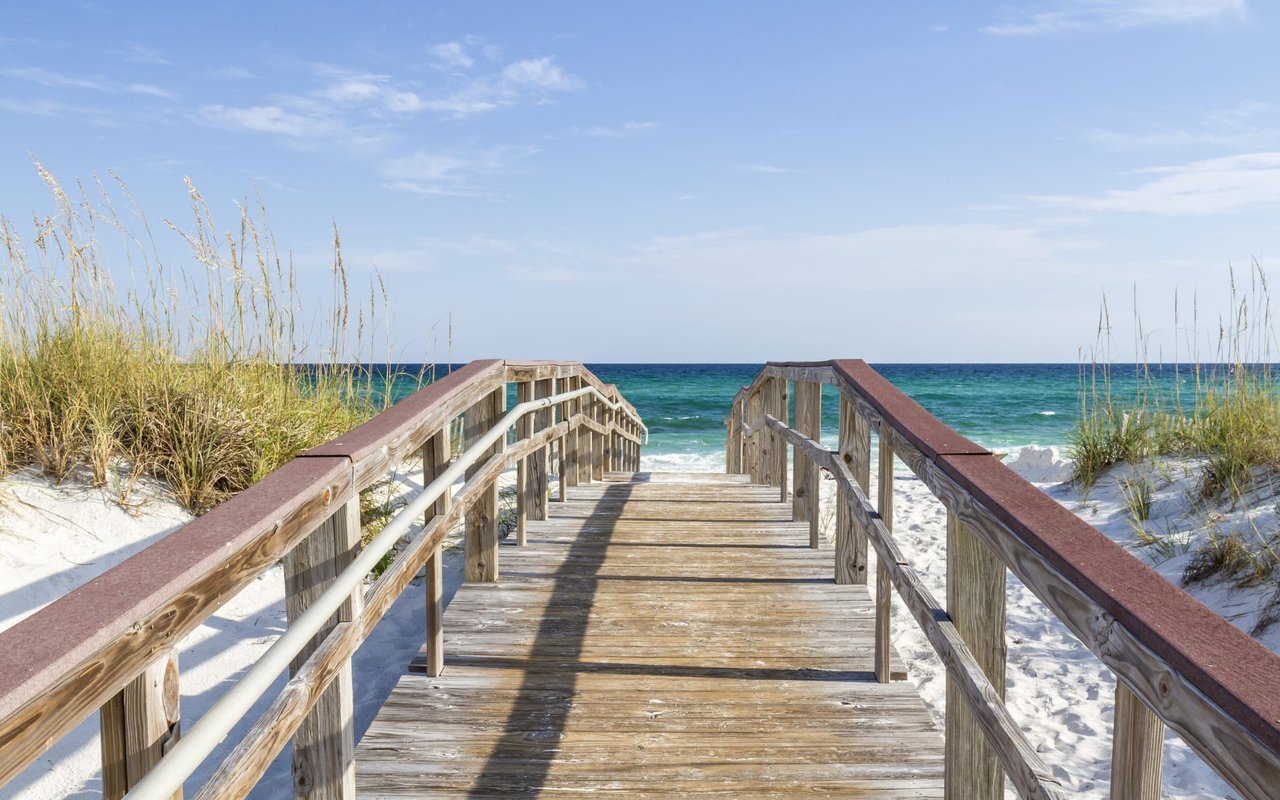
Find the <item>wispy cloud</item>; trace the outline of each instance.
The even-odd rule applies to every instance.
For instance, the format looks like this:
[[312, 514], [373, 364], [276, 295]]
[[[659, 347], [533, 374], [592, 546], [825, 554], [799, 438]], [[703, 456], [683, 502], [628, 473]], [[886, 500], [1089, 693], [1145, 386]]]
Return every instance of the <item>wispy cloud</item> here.
[[1124, 131], [1107, 128], [1094, 128], [1085, 132], [1085, 139], [1112, 150], [1168, 150], [1192, 146], [1209, 146], [1236, 149], [1268, 149], [1280, 144], [1280, 115], [1270, 103], [1246, 101], [1231, 107], [1203, 113], [1181, 125], [1153, 125], [1141, 130]]
[[257, 77], [255, 73], [245, 67], [237, 65], [231, 65], [213, 71], [214, 77], [229, 79], [240, 80], [253, 79]]
[[169, 100], [173, 100], [177, 97], [176, 93], [153, 84], [137, 83], [129, 85], [128, 90], [130, 93], [147, 95]]
[[1280, 152], [1257, 152], [1190, 162], [1182, 165], [1150, 167], [1136, 174], [1157, 176], [1133, 188], [1111, 190], [1098, 195], [1052, 195], [1035, 197], [1037, 201], [1086, 211], [1105, 212], [1144, 213], [1168, 216], [1199, 216], [1231, 213], [1253, 206], [1280, 203]]
[[739, 164], [732, 167], [735, 171], [764, 174], [789, 174], [801, 172], [798, 170], [774, 165], [755, 163], [749, 164]]
[[171, 64], [170, 60], [160, 51], [154, 48], [134, 43], [121, 52], [122, 60], [132, 63], [163, 65]]
[[650, 121], [629, 121], [615, 126], [595, 125], [583, 131], [583, 135], [590, 137], [613, 138], [619, 138], [651, 131], [659, 127], [658, 123]]
[[459, 40], [438, 43], [428, 48], [428, 52], [435, 60], [436, 68], [446, 70], [467, 70], [475, 66], [477, 60], [496, 61], [501, 58], [502, 51], [500, 47], [478, 36], [468, 35]]
[[38, 67], [13, 67], [0, 69], [0, 75], [18, 79], [46, 87], [59, 88], [84, 89], [94, 91], [109, 91], [109, 87], [99, 80], [66, 74]]
[[473, 66], [475, 62], [473, 57], [467, 53], [465, 43], [455, 41], [436, 45], [430, 48], [430, 53], [445, 65], [452, 67], [469, 68]]
[[387, 160], [383, 165], [382, 172], [391, 188], [422, 194], [446, 196], [474, 196], [480, 194], [475, 182], [479, 177], [498, 173], [513, 162], [537, 153], [537, 148], [511, 146], [464, 152], [436, 153], [421, 150], [411, 154]]
[[110, 94], [127, 93], [147, 95], [171, 100], [177, 97], [173, 92], [153, 84], [137, 83], [119, 85], [99, 79], [67, 74], [38, 67], [14, 67], [0, 69], [0, 75], [18, 79], [44, 87], [58, 89], [84, 90]]
[[234, 129], [299, 138], [332, 132], [327, 121], [271, 105], [236, 108], [219, 105], [207, 105], [198, 110], [197, 117], [200, 121], [215, 127]]
[[1059, 0], [1048, 4], [1041, 3], [1037, 10], [1024, 10], [1013, 12], [1004, 20], [984, 27], [983, 31], [990, 34], [1017, 36], [1056, 34], [1084, 30], [1141, 28], [1150, 26], [1195, 24], [1222, 18], [1243, 16], [1246, 11], [1246, 0]]
[[508, 64], [496, 75], [466, 78], [461, 86], [444, 95], [424, 101], [423, 108], [457, 117], [464, 117], [514, 105], [524, 100], [546, 102], [553, 94], [575, 92], [585, 87], [583, 81], [562, 69], [555, 61], [553, 56], [516, 61]]
[[[360, 71], [327, 64], [314, 65], [311, 70], [318, 84], [306, 92], [269, 95], [263, 102], [242, 106], [211, 104], [199, 108], [196, 119], [213, 126], [302, 139], [335, 138], [347, 142], [375, 143], [398, 119], [425, 112], [454, 117], [464, 117], [516, 104], [525, 100], [539, 101], [554, 93], [574, 91], [582, 87], [582, 82], [559, 67], [551, 56], [509, 63], [494, 75], [461, 77], [459, 88], [435, 94], [386, 74]], [[455, 62], [462, 64], [461, 52], [448, 47], [442, 52], [453, 55]]]

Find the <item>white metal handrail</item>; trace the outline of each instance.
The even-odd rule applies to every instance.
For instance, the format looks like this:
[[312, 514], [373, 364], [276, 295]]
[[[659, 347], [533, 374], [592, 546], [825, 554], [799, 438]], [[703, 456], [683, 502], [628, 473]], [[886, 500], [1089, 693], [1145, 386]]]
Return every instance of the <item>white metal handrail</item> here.
[[173, 795], [269, 688], [275, 680], [363, 582], [365, 577], [439, 498], [494, 445], [501, 441], [518, 420], [532, 412], [592, 394], [614, 411], [623, 404], [610, 400], [594, 387], [588, 387], [517, 404], [404, 507], [287, 629], [237, 683], [232, 686], [126, 795], [129, 800], [166, 800]]

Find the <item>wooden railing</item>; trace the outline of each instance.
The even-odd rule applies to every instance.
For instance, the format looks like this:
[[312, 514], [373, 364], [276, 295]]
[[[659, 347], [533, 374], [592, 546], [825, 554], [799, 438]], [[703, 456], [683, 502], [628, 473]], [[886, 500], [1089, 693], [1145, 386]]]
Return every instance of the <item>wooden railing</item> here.
[[[427, 672], [438, 675], [442, 667], [441, 545], [448, 531], [465, 518], [465, 580], [491, 582], [499, 577], [497, 476], [513, 463], [517, 465], [516, 539], [522, 545], [526, 520], [547, 517], [549, 456], [556, 459], [561, 488], [602, 479], [605, 470], [637, 470], [645, 428], [634, 407], [578, 363], [475, 361], [424, 388], [367, 423], [294, 459], [251, 488], [0, 634], [0, 786], [97, 710], [100, 716], [104, 796], [181, 796], [181, 783], [230, 726], [216, 711], [248, 697], [253, 668], [180, 740], [177, 651], [182, 640], [244, 586], [283, 560], [289, 626], [307, 634], [296, 652], [263, 656], [287, 659], [291, 679], [199, 793], [200, 798], [243, 797], [286, 744], [292, 740], [295, 795], [313, 797], [354, 797], [351, 656], [418, 572], [426, 567]], [[359, 493], [402, 464], [421, 456], [425, 491], [363, 551], [360, 542]], [[372, 585], [355, 573], [376, 546], [389, 548], [417, 518], [426, 524]], [[465, 449], [451, 467], [450, 431], [461, 416]], [[508, 383], [516, 383], [518, 406], [504, 418]], [[465, 484], [453, 494], [453, 474], [465, 466]], [[507, 423], [516, 427], [515, 441], [508, 444]], [[273, 649], [291, 637], [287, 630]]]
[[[793, 518], [810, 522], [810, 546], [819, 547], [817, 468], [829, 470], [838, 486], [834, 577], [838, 583], [866, 583], [869, 543], [876, 553], [877, 572], [875, 673], [888, 682], [890, 590], [895, 589], [946, 667], [945, 777], [947, 797], [984, 800], [1002, 797], [1005, 775], [1022, 797], [1062, 798], [1068, 796], [1004, 706], [1006, 572], [1014, 573], [1117, 677], [1112, 751], [1111, 796], [1117, 800], [1160, 797], [1164, 725], [1171, 727], [1243, 796], [1255, 800], [1280, 797], [1280, 658], [1162, 577], [1002, 464], [992, 454], [944, 425], [860, 360], [769, 364], [735, 397], [727, 425], [726, 468], [787, 492], [787, 446], [794, 448]], [[899, 457], [948, 509], [946, 606], [933, 597], [892, 539], [893, 463]], [[821, 384], [833, 384], [840, 398], [838, 450], [830, 452], [820, 444]], [[878, 434], [878, 503], [869, 502], [871, 432]], [[788, 424], [788, 391], [793, 384], [795, 419]]]

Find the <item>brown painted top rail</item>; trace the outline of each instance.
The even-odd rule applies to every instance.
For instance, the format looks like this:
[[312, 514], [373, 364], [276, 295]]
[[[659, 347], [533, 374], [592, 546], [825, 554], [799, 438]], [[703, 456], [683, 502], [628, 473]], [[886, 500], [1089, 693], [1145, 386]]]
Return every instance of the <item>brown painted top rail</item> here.
[[[780, 443], [746, 442], [772, 416], [768, 429], [810, 457], [822, 460], [827, 451], [787, 426], [786, 381], [795, 381], [797, 410], [803, 384], [832, 384], [870, 430], [878, 431], [882, 448], [902, 459], [944, 503], [960, 525], [965, 526], [1018, 577], [1117, 675], [1118, 679], [1248, 798], [1272, 797], [1280, 783], [1280, 658], [1173, 584], [1005, 466], [985, 450], [943, 424], [860, 359], [813, 362], [768, 362], [752, 384], [737, 394], [729, 424], [729, 467], [737, 458], [741, 471], [756, 471], [746, 454], [750, 448], [766, 474], [769, 468], [760, 454]], [[842, 409], [840, 456], [851, 465]], [[873, 508], [868, 521], [884, 528]]]
[[[522, 480], [539, 452], [544, 472], [547, 446], [570, 434], [574, 443], [560, 444], [561, 458], [592, 460], [635, 467], [644, 426], [633, 406], [579, 363], [566, 362], [475, 361], [430, 384], [368, 422], [294, 459], [255, 485], [0, 634], [0, 786], [74, 727], [106, 704], [258, 575], [298, 549], [321, 525], [342, 525], [359, 493], [395, 466], [444, 441], [442, 459], [427, 468], [439, 470], [448, 462], [448, 428], [465, 412], [468, 443], [498, 421], [509, 381], [523, 393], [538, 385], [537, 397], [550, 397], [555, 384], [574, 389], [592, 387], [618, 411], [587, 398], [537, 413], [538, 423], [522, 423], [523, 441], [505, 460], [497, 456], [475, 469], [476, 479], [490, 486], [505, 463], [519, 460]], [[483, 521], [495, 526], [496, 487]], [[321, 687], [334, 677], [331, 670], [316, 679]], [[482, 487], [469, 485], [465, 497], [477, 496]], [[422, 566], [421, 562], [409, 570], [404, 583]]]

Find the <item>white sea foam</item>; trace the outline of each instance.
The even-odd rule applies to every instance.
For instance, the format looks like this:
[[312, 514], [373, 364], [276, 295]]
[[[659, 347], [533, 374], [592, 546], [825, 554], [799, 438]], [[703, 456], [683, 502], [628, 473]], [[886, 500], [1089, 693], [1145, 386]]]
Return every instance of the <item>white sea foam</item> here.
[[1047, 416], [1056, 416], [1057, 412], [1050, 410], [1044, 410], [1036, 412], [1038, 415]]
[[1075, 463], [1069, 459], [1062, 458], [1058, 447], [1051, 446], [1045, 447], [1029, 445], [1019, 448], [1016, 455], [1004, 460], [1005, 465], [1031, 483], [1059, 483], [1070, 478]]

